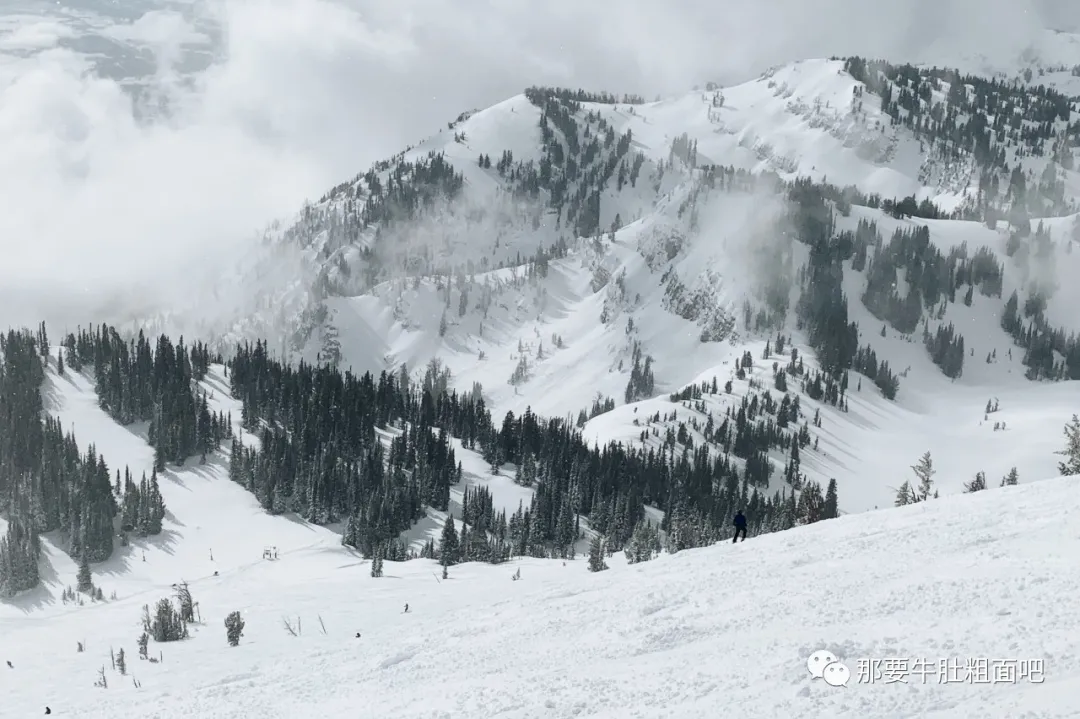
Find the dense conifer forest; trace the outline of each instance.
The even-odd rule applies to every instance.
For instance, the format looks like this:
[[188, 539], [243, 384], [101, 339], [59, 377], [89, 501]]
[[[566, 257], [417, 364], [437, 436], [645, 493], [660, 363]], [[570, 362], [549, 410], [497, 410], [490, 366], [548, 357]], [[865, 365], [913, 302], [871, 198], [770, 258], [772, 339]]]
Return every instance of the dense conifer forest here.
[[[568, 556], [580, 534], [580, 517], [606, 536], [610, 552], [623, 548], [643, 525], [645, 503], [672, 510], [663, 524], [679, 548], [698, 546], [726, 535], [735, 506], [745, 506], [753, 531], [770, 531], [826, 517], [828, 505], [819, 487], [804, 488], [806, 506], [800, 511], [794, 494], [769, 496], [760, 494], [770, 472], [764, 452], [810, 441], [805, 429], [794, 434], [777, 429], [772, 417], [780, 413], [784, 425], [799, 418], [798, 401], [753, 400], [710, 433], [724, 452], [678, 444], [663, 448], [636, 449], [617, 444], [591, 448], [565, 420], [539, 418], [529, 411], [493, 421], [480, 398], [449, 391], [436, 366], [429, 369], [423, 381], [414, 385], [404, 372], [356, 376], [327, 365], [288, 367], [270, 357], [262, 343], [239, 348], [231, 366], [233, 392], [244, 402], [244, 423], [259, 436], [259, 449], [232, 440], [230, 477], [255, 493], [268, 512], [296, 512], [312, 522], [348, 521], [342, 541], [373, 557], [404, 558], [408, 555], [395, 537], [423, 515], [425, 506], [447, 510], [450, 486], [462, 480], [452, 437], [467, 449], [479, 451], [495, 471], [514, 471], [517, 483], [535, 490], [534, 500], [509, 517], [491, 511], [490, 496], [481, 488], [466, 499], [466, 526], [448, 529], [443, 541], [455, 547], [447, 557], [434, 544], [421, 556], [436, 556], [450, 564], [471, 559], [501, 561], [513, 555]], [[747, 469], [740, 471], [731, 456], [744, 458]]]
[[[771, 472], [765, 451], [793, 447], [793, 463], [810, 436], [803, 430], [784, 431], [799, 419], [798, 399], [749, 398], [740, 410], [708, 432], [715, 447], [695, 447], [680, 435], [662, 448], [590, 447], [566, 421], [540, 418], [528, 411], [493, 421], [478, 393], [462, 395], [447, 388], [448, 374], [435, 365], [415, 384], [404, 373], [356, 376], [330, 365], [290, 367], [268, 356], [262, 342], [238, 348], [227, 369], [234, 393], [243, 405], [242, 424], [258, 437], [257, 449], [232, 438], [229, 477], [249, 489], [270, 513], [293, 512], [317, 524], [346, 520], [343, 542], [376, 557], [401, 560], [414, 556], [396, 537], [430, 509], [447, 510], [450, 487], [463, 479], [456, 447], [480, 451], [494, 470], [514, 472], [516, 482], [535, 489], [534, 501], [509, 515], [494, 511], [490, 492], [482, 486], [465, 492], [462, 523], [448, 522], [441, 542], [419, 553], [450, 564], [462, 561], [503, 561], [513, 556], [571, 556], [584, 518], [605, 535], [608, 552], [631, 546], [635, 558], [649, 557], [659, 535], [644, 519], [645, 503], [670, 509], [662, 527], [670, 533], [672, 550], [701, 545], [729, 535], [730, 514], [744, 506], [753, 532], [766, 532], [835, 515], [835, 487], [825, 494], [815, 485], [803, 486], [797, 500], [798, 470], [790, 474], [793, 491], [772, 496], [761, 493]], [[41, 533], [59, 531], [70, 554], [85, 565], [104, 561], [128, 535], [147, 536], [160, 532], [166, 512], [158, 482], [158, 468], [212, 453], [220, 440], [230, 437], [231, 418], [210, 413], [197, 383], [213, 359], [200, 343], [190, 348], [160, 336], [153, 345], [142, 335], [126, 340], [107, 325], [70, 334], [51, 359], [44, 325], [37, 332], [11, 331], [4, 339], [0, 391], [4, 512], [10, 529], [0, 545], [0, 585], [7, 596], [37, 584]], [[147, 422], [147, 438], [155, 447], [155, 467], [149, 478], [109, 469], [92, 448], [85, 454], [45, 411], [42, 396], [49, 361], [57, 374], [84, 372], [94, 379], [101, 407], [120, 423]], [[39, 422], [19, 421], [37, 415]]]
[[209, 412], [206, 395], [193, 391], [194, 383], [205, 375], [211, 360], [210, 353], [201, 342], [187, 350], [181, 337], [175, 347], [166, 335], [159, 337], [153, 349], [141, 331], [136, 338], [125, 341], [112, 327], [102, 326], [71, 334], [63, 341], [68, 363], [72, 369], [92, 368], [101, 407], [118, 422], [125, 425], [140, 421], [148, 421], [148, 441], [154, 448], [157, 471], [165, 470], [167, 461], [178, 465], [193, 455], [200, 455], [203, 461], [231, 431], [228, 418]]
[[[208, 412], [205, 394], [198, 393], [196, 380], [205, 373], [212, 359], [202, 343], [186, 349], [182, 340], [175, 346], [164, 335], [152, 347], [142, 334], [125, 342], [114, 329], [107, 326], [70, 333], [52, 359], [47, 329], [42, 324], [36, 332], [10, 330], [0, 341], [0, 504], [9, 528], [0, 545], [0, 593], [5, 597], [37, 585], [40, 535], [53, 531], [70, 556], [84, 564], [102, 562], [112, 556], [116, 543], [125, 544], [129, 535], [143, 537], [161, 533], [166, 510], [158, 482], [157, 472], [199, 454], [204, 460], [231, 431], [229, 418]], [[112, 472], [93, 446], [81, 453], [73, 433], [65, 433], [58, 420], [47, 413], [43, 397], [46, 369], [50, 362], [57, 375], [85, 371], [93, 378], [101, 407], [120, 424], [148, 421], [147, 441], [155, 448], [156, 468], [136, 481], [128, 468]]]

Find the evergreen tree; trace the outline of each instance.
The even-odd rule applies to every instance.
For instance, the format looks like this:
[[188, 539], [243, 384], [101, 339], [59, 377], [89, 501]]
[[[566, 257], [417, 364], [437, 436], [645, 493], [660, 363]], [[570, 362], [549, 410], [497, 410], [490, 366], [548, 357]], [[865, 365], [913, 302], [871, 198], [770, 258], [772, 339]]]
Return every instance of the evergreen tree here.
[[971, 493], [983, 490], [987, 488], [985, 473], [981, 471], [975, 475], [974, 479], [964, 484], [964, 492]]
[[40, 553], [40, 543], [37, 535], [31, 526], [28, 530], [18, 520], [8, 521], [7, 533], [0, 540], [0, 598], [11, 597], [20, 592], [35, 587], [39, 580], [38, 560]]
[[383, 576], [383, 556], [385, 549], [381, 546], [376, 549], [371, 561], [371, 576], [374, 578], [379, 578]]
[[1066, 461], [1058, 463], [1058, 471], [1064, 476], [1080, 475], [1080, 418], [1074, 413], [1071, 420], [1063, 429], [1066, 439], [1065, 448], [1055, 453], [1066, 457]]
[[599, 535], [595, 535], [591, 541], [588, 563], [588, 570], [592, 572], [597, 572], [607, 570], [608, 566], [605, 561], [604, 556], [604, 542]]
[[155, 613], [151, 622], [149, 632], [156, 642], [178, 641], [188, 637], [187, 625], [180, 613], [173, 606], [169, 599], [163, 598], [157, 603]]
[[1000, 486], [1014, 486], [1018, 484], [1018, 475], [1016, 467], [1012, 467], [1007, 475], [1004, 476]]
[[80, 559], [77, 576], [77, 591], [84, 593], [90, 593], [93, 589], [93, 585], [91, 572], [86, 553], [83, 553]]
[[245, 623], [241, 616], [239, 611], [234, 611], [229, 613], [224, 621], [229, 646], [235, 647], [238, 646], [239, 641], [243, 634]]
[[915, 495], [918, 501], [925, 501], [932, 496], [933, 488], [933, 482], [932, 478], [935, 473], [930, 453], [928, 450], [920, 458], [917, 464], [911, 467], [919, 482]]
[[[651, 560], [659, 548], [659, 537], [656, 528], [647, 520], [642, 519], [635, 527], [633, 534], [625, 550], [626, 559], [629, 564], [633, 564]], [[592, 555], [590, 551], [590, 561], [592, 561]]]
[[897, 491], [894, 503], [897, 507], [914, 503], [918, 500], [909, 482], [905, 480]]
[[441, 561], [444, 565], [451, 565], [458, 562], [460, 554], [459, 538], [455, 528], [454, 520], [452, 515], [448, 515], [441, 535], [439, 552]]
[[195, 621], [194, 604], [190, 591], [186, 583], [177, 586], [176, 590], [178, 605], [178, 612], [182, 621], [186, 623], [190, 623]]
[[837, 489], [837, 484], [835, 478], [831, 478], [828, 483], [824, 501], [824, 505], [822, 519], [831, 519], [839, 517]]

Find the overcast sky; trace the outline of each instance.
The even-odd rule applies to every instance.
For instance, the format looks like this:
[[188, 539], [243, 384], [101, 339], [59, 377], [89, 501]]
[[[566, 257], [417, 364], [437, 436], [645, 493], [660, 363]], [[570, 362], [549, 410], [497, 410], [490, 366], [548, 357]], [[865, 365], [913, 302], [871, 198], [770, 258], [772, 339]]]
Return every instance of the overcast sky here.
[[[140, 123], [131, 98], [114, 79], [101, 76], [83, 55], [57, 47], [75, 32], [64, 19], [0, 16], [0, 305], [16, 291], [29, 312], [31, 289], [88, 313], [107, 291], [140, 276], [152, 279], [141, 291], [151, 300], [167, 303], [171, 293], [191, 293], [189, 281], [217, 252], [244, 250], [243, 240], [268, 221], [440, 127], [463, 110], [488, 105], [538, 82], [647, 94], [678, 91], [707, 80], [732, 81], [750, 78], [772, 64], [803, 57], [856, 53], [905, 60], [931, 60], [975, 51], [1003, 57], [1016, 53], [1044, 27], [1074, 28], [1080, 18], [1080, 2], [1039, 0], [666, 0], [213, 0], [174, 0], [184, 14], [153, 9], [131, 24], [100, 29], [99, 34], [155, 54], [162, 69], [152, 83], [158, 100], [170, 109], [167, 119]], [[169, 70], [187, 53], [212, 50], [218, 60], [187, 85]], [[200, 28], [219, 27], [220, 38], [213, 48]], [[105, 0], [80, 0], [82, 10]]]

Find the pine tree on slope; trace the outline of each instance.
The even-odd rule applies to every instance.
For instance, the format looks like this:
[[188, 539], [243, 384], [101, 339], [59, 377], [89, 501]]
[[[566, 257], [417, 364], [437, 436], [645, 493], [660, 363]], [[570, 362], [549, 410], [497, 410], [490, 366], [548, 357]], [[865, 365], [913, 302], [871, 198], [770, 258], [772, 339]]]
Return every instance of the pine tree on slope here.
[[596, 534], [593, 538], [590, 545], [590, 550], [588, 564], [588, 570], [592, 572], [597, 572], [607, 570], [608, 566], [604, 559], [604, 543], [600, 536]]
[[918, 501], [925, 501], [932, 496], [933, 488], [933, 482], [932, 477], [936, 472], [933, 467], [930, 451], [926, 451], [922, 456], [916, 465], [911, 467], [919, 481], [918, 489], [916, 494]]
[[1067, 457], [1066, 462], [1059, 462], [1058, 467], [1060, 473], [1065, 476], [1080, 475], [1080, 419], [1075, 413], [1071, 420], [1063, 429], [1066, 439], [1066, 445], [1064, 449], [1055, 453]]
[[77, 578], [77, 588], [79, 592], [90, 593], [93, 589], [92, 577], [86, 552], [82, 554], [80, 560]]
[[1000, 486], [1014, 486], [1018, 484], [1018, 473], [1016, 467], [1012, 467], [1007, 475], [1004, 476]]
[[964, 491], [967, 493], [972, 493], [978, 491], [985, 490], [987, 487], [985, 473], [981, 471], [975, 475], [973, 480], [964, 484]]

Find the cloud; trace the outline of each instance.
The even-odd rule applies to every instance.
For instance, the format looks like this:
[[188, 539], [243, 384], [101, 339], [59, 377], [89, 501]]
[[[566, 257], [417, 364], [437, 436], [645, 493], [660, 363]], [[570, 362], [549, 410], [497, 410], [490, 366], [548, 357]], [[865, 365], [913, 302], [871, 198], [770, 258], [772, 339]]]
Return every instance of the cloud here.
[[[70, 27], [54, 18], [23, 21], [0, 37], [0, 51], [19, 49], [23, 55], [0, 55], [0, 265], [0, 325], [49, 319], [67, 324], [105, 319], [121, 307], [132, 313], [178, 307], [209, 315], [226, 312], [219, 266], [237, 263], [255, 251], [260, 228], [383, 158], [437, 130], [464, 109], [486, 106], [537, 82], [652, 94], [677, 91], [709, 79], [742, 80], [770, 65], [800, 57], [855, 53], [915, 60], [956, 47], [1009, 52], [1031, 40], [1050, 21], [1062, 27], [1077, 20], [1074, 4], [1011, 0], [910, 1], [891, 4], [850, 0], [652, 1], [549, 0], [543, 3], [508, 0], [205, 0], [185, 4], [182, 12], [153, 9], [134, 21], [97, 30], [106, 39], [155, 56], [155, 71], [139, 95], [97, 72], [91, 58], [69, 48]], [[208, 51], [212, 37], [214, 62], [191, 78], [180, 73], [185, 54]], [[231, 283], [227, 289], [236, 297], [255, 289]]]
[[43, 20], [30, 16], [12, 16], [12, 17], [0, 19], [0, 52], [40, 50], [46, 48], [55, 46], [60, 39], [72, 37], [73, 32], [66, 24], [53, 20]]
[[102, 35], [120, 40], [155, 47], [175, 48], [184, 45], [203, 45], [211, 43], [211, 38], [191, 25], [180, 12], [165, 10], [153, 10], [146, 13], [131, 23], [110, 25], [102, 29]]

